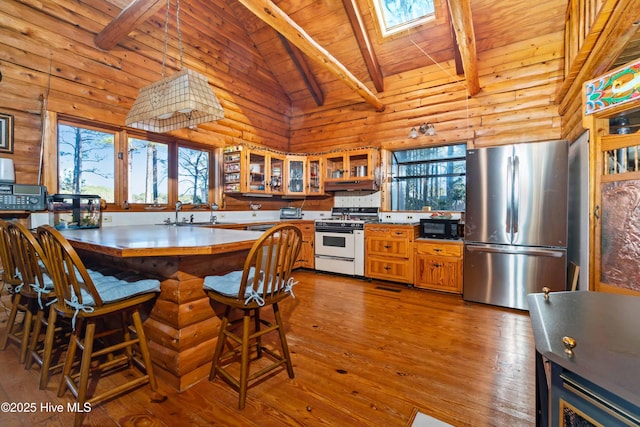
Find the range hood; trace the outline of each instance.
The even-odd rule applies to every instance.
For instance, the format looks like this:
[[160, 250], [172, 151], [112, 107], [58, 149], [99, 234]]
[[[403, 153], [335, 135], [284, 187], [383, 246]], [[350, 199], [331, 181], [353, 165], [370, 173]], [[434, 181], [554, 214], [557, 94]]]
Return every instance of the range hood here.
[[335, 181], [325, 182], [324, 187], [325, 191], [356, 191], [360, 190], [377, 191], [379, 190], [377, 183], [373, 179], [368, 180], [364, 179], [363, 180], [353, 179], [355, 180], [339, 181]]

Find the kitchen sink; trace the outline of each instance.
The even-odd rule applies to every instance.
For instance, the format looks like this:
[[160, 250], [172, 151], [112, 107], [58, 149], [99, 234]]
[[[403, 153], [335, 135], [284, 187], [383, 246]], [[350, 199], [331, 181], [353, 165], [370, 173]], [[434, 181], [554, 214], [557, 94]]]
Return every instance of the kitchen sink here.
[[194, 226], [217, 225], [232, 225], [239, 224], [236, 222], [225, 222], [217, 221], [213, 223], [209, 221], [206, 221], [202, 222], [191, 222], [165, 223], [159, 224], [157, 225], [174, 226], [178, 226], [182, 227], [187, 226]]

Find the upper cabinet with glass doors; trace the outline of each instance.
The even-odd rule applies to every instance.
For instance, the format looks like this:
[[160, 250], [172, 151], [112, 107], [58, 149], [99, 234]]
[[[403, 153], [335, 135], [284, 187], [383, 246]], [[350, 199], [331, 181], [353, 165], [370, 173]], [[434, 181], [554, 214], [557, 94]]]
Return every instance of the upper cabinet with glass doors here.
[[317, 155], [319, 156], [307, 156], [307, 168], [308, 172], [306, 193], [309, 195], [320, 195], [324, 194], [323, 177], [324, 164], [324, 160], [323, 156]]
[[332, 152], [324, 155], [325, 167], [326, 172], [324, 177], [325, 182], [338, 181], [371, 180], [375, 179], [375, 170], [378, 160], [378, 150], [374, 148], [364, 148], [352, 150]]
[[287, 155], [286, 158], [287, 171], [286, 178], [286, 195], [306, 195], [306, 180], [307, 160], [306, 156]]
[[246, 163], [248, 166], [244, 172], [244, 179], [246, 183], [246, 192], [256, 194], [284, 194], [284, 182], [285, 156], [270, 152], [257, 149], [250, 149], [245, 152]]

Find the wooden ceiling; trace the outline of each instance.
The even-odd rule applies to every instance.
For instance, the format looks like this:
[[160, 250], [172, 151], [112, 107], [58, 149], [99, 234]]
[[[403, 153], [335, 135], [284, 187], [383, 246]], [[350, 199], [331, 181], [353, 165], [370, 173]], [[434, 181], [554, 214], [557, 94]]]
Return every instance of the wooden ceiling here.
[[[400, 79], [407, 71], [438, 65], [447, 76], [447, 80], [464, 80], [471, 95], [479, 90], [478, 73], [483, 67], [483, 52], [505, 45], [524, 42], [544, 34], [556, 32], [563, 28], [567, 0], [532, 1], [490, 0], [448, 0], [436, 0], [437, 20], [387, 38], [381, 37], [370, 0], [272, 0], [216, 0], [181, 0], [185, 10], [182, 31], [187, 44], [197, 44], [197, 36], [190, 36], [188, 9], [212, 11], [210, 17], [199, 17], [200, 21], [213, 22], [233, 16], [249, 38], [284, 93], [288, 96], [294, 109], [304, 110], [317, 105], [335, 105], [363, 98], [377, 110], [385, 109], [376, 95], [385, 91], [385, 81], [391, 78]], [[147, 20], [164, 24], [166, 0], [107, 0], [114, 9], [120, 9], [119, 15], [96, 36], [96, 44], [107, 50], [114, 47]], [[223, 41], [217, 32], [215, 42], [223, 49], [234, 44], [233, 35]], [[162, 39], [163, 25], [155, 25], [158, 33], [153, 36]]]

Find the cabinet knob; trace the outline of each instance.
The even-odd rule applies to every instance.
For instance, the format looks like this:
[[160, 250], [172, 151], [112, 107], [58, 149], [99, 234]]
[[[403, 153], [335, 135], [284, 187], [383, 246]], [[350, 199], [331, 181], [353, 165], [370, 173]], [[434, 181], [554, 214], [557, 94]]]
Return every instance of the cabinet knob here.
[[576, 346], [576, 340], [571, 337], [566, 336], [562, 338], [562, 341], [565, 347], [565, 353], [570, 357], [574, 356], [573, 348], [577, 347]]

